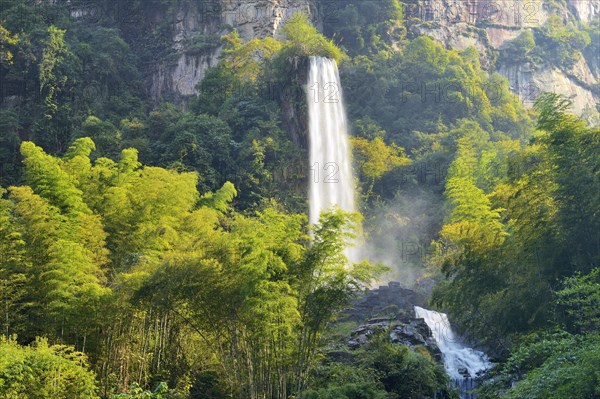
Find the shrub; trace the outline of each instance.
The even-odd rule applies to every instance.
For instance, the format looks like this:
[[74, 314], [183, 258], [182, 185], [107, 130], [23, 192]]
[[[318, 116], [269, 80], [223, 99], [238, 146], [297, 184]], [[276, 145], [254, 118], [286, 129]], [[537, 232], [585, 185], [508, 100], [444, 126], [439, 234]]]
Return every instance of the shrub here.
[[7, 398], [50, 399], [97, 399], [95, 380], [95, 374], [89, 370], [86, 356], [82, 353], [74, 351], [71, 347], [60, 345], [54, 345], [50, 346], [46, 340], [39, 338], [31, 346], [25, 347], [19, 345], [14, 338], [7, 339], [3, 337], [0, 340], [0, 397]]
[[315, 27], [311, 24], [306, 15], [298, 13], [293, 16], [283, 28], [284, 35], [287, 40], [284, 47], [284, 51], [289, 55], [298, 57], [319, 56], [330, 58], [339, 63], [345, 56], [343, 52], [329, 39], [319, 33]]

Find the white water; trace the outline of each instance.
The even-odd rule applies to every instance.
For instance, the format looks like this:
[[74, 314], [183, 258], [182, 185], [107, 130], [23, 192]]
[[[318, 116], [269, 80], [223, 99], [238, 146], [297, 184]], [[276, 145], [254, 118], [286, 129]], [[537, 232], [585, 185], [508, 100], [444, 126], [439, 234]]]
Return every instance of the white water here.
[[[472, 378], [477, 376], [478, 373], [491, 367], [491, 363], [484, 353], [467, 347], [462, 344], [460, 339], [453, 331], [446, 314], [441, 313], [415, 306], [416, 317], [423, 318], [431, 330], [434, 338], [443, 356], [445, 370], [461, 389], [461, 398], [469, 398], [474, 397], [466, 392], [474, 387]], [[466, 368], [471, 378], [466, 378], [458, 370]]]
[[309, 182], [309, 221], [312, 225], [317, 223], [321, 212], [335, 206], [345, 211], [355, 212], [355, 186], [351, 161], [351, 150], [348, 134], [348, 125], [344, 106], [338, 69], [335, 61], [321, 57], [311, 57], [308, 81], [306, 90], [308, 103], [310, 162], [311, 174]]
[[[355, 212], [355, 189], [350, 145], [348, 135], [347, 119], [343, 102], [339, 74], [335, 61], [320, 57], [311, 57], [308, 81], [306, 90], [308, 103], [309, 127], [310, 165], [312, 175], [309, 181], [309, 223], [314, 224], [318, 223], [321, 212], [335, 206], [350, 212]], [[474, 387], [473, 378], [480, 372], [490, 368], [491, 364], [484, 353], [464, 346], [452, 330], [446, 314], [440, 313], [415, 306], [416, 317], [423, 318], [432, 331], [433, 337], [443, 355], [445, 370], [461, 390], [461, 398], [468, 399], [475, 397], [467, 392]], [[356, 251], [347, 251], [346, 255], [352, 260], [356, 260]], [[458, 370], [466, 370], [470, 378], [462, 374]]]

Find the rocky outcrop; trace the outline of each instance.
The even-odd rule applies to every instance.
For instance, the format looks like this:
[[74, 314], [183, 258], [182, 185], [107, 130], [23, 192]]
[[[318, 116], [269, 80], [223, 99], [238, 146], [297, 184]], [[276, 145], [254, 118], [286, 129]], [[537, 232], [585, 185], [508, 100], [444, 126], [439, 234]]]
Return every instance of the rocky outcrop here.
[[[553, 91], [572, 97], [577, 112], [597, 114], [596, 105], [600, 100], [597, 87], [600, 76], [600, 59], [581, 60], [570, 71], [550, 65], [509, 64], [496, 62], [497, 53], [524, 30], [542, 26], [552, 14], [560, 15], [564, 20], [590, 22], [600, 17], [600, 2], [585, 0], [566, 0], [562, 2], [543, 0], [516, 1], [512, 0], [405, 0], [405, 15], [411, 36], [428, 35], [448, 48], [460, 50], [472, 46], [478, 50], [482, 67], [491, 72], [498, 72], [509, 80], [512, 89], [528, 106], [535, 99], [535, 95], [545, 91]], [[196, 87], [211, 66], [215, 66], [222, 51], [220, 36], [235, 28], [244, 41], [270, 36], [281, 37], [281, 28], [290, 17], [299, 12], [309, 15], [318, 27], [328, 19], [319, 12], [327, 0], [234, 0], [179, 0], [175, 10], [157, 12], [144, 22], [156, 25], [166, 21], [170, 26], [169, 46], [172, 51], [168, 56], [158, 55], [148, 74], [150, 95], [157, 102], [168, 100], [178, 102], [197, 93]], [[90, 8], [86, 0], [39, 0], [52, 3], [65, 2], [70, 4], [74, 18], [89, 18], [100, 12]]]
[[397, 282], [391, 282], [387, 285], [383, 285], [375, 289], [368, 291], [355, 300], [352, 306], [343, 311], [343, 316], [339, 321], [353, 321], [361, 323], [376, 317], [383, 318], [384, 320], [395, 319], [407, 321], [414, 317], [414, 306], [424, 306], [426, 301], [425, 297], [421, 294], [412, 290], [404, 288]]
[[591, 88], [595, 80], [586, 63], [582, 59], [569, 71], [565, 71], [555, 67], [546, 67], [536, 70], [534, 65], [529, 63], [513, 65], [500, 65], [498, 71], [509, 80], [511, 88], [520, 98], [526, 106], [532, 106], [537, 96], [542, 92], [548, 91], [562, 94], [572, 99], [574, 109], [579, 111], [581, 115], [595, 111], [595, 105], [599, 100], [594, 95]]
[[303, 13], [309, 15], [314, 15], [314, 11], [311, 8], [311, 2], [308, 0], [249, 0], [245, 1], [235, 0], [222, 0], [222, 10], [221, 15], [222, 23], [237, 29], [241, 37], [247, 41], [256, 38], [263, 38], [269, 36], [280, 38], [280, 29], [290, 17], [297, 13]]
[[433, 337], [430, 329], [422, 318], [415, 318], [414, 306], [422, 306], [426, 300], [423, 296], [411, 290], [403, 288], [395, 281], [368, 291], [354, 302], [352, 306], [344, 311], [344, 316], [337, 322], [342, 322], [351, 320], [356, 322], [360, 325], [351, 334], [347, 341], [349, 349], [356, 349], [368, 342], [375, 334], [386, 333], [390, 335], [391, 342], [405, 345], [410, 348], [421, 347], [425, 348], [436, 360], [441, 361], [441, 353]]
[[151, 97], [157, 102], [166, 98], [197, 95], [197, 91], [196, 87], [204, 78], [207, 70], [211, 67], [216, 66], [221, 48], [217, 48], [209, 54], [193, 55], [181, 54], [175, 63], [166, 63], [162, 62], [157, 65], [152, 80], [150, 90]]
[[425, 348], [430, 353], [432, 357], [438, 361], [442, 362], [442, 354], [433, 337], [431, 331], [423, 319], [418, 318], [410, 319], [405, 322], [394, 319], [379, 318], [370, 320], [363, 324], [353, 331], [350, 338], [347, 343], [350, 349], [356, 349], [368, 342], [371, 337], [378, 333], [390, 333], [391, 342], [407, 346], [412, 349], [418, 346]]
[[[201, 82], [209, 68], [216, 65], [222, 50], [220, 37], [236, 29], [243, 41], [270, 36], [277, 38], [281, 36], [281, 28], [295, 13], [303, 13], [309, 16], [318, 27], [320, 19], [318, 9], [315, 5], [315, 0], [181, 0], [177, 2], [148, 5], [142, 14], [136, 11], [127, 16], [127, 8], [116, 10], [103, 9], [98, 3], [91, 3], [85, 0], [38, 0], [53, 4], [67, 4], [73, 18], [91, 23], [99, 21], [103, 15], [111, 15], [117, 26], [123, 26], [134, 31], [136, 26], [150, 26], [149, 32], [155, 27], [167, 25], [169, 28], [156, 34], [161, 37], [171, 34], [167, 40], [168, 54], [156, 54], [156, 59], [148, 65], [149, 93], [154, 102], [167, 101], [179, 102], [184, 98], [197, 94], [196, 86]], [[133, 46], [139, 41], [139, 37], [131, 41]]]
[[443, 44], [446, 48], [460, 50], [472, 46], [476, 48], [479, 54], [482, 67], [490, 72], [498, 72], [509, 80], [511, 89], [527, 106], [531, 106], [538, 94], [548, 91], [559, 93], [572, 98], [574, 111], [592, 121], [598, 114], [596, 106], [600, 99], [592, 86], [598, 83], [598, 68], [582, 58], [570, 71], [551, 65], [532, 65], [526, 62], [522, 63], [504, 64], [495, 62], [496, 53], [524, 30], [542, 26], [550, 15], [557, 14], [565, 20], [574, 20], [588, 23], [600, 17], [600, 3], [586, 0], [568, 0], [564, 3], [541, 0], [535, 0], [523, 2], [511, 0], [412, 0], [407, 3], [406, 14], [411, 24], [411, 35], [426, 35]]
[[[181, 98], [197, 94], [196, 86], [205, 76], [207, 69], [217, 64], [222, 49], [219, 37], [235, 29], [244, 41], [270, 36], [279, 37], [281, 33], [281, 28], [287, 20], [297, 13], [304, 13], [310, 16], [316, 16], [312, 0], [221, 0], [205, 1], [183, 0], [178, 7], [172, 31], [172, 45], [175, 55], [168, 60], [158, 60], [152, 79], [151, 88], [151, 96], [157, 102], [164, 99], [175, 101]], [[194, 41], [200, 41], [204, 44], [198, 49], [193, 46]]]
[[576, 17], [580, 20], [586, 23], [590, 23], [593, 19], [597, 19], [600, 14], [600, 2], [596, 1], [582, 0], [568, 0], [569, 7], [570, 7]]

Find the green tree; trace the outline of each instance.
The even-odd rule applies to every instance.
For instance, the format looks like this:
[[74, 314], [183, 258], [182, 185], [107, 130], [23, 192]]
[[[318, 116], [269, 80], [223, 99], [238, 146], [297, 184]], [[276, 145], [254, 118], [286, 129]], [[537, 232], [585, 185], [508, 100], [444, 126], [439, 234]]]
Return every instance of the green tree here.
[[65, 399], [98, 399], [94, 373], [89, 370], [86, 356], [70, 347], [59, 345], [50, 346], [46, 340], [38, 339], [29, 347], [19, 346], [13, 338], [0, 337], [0, 393], [3, 397], [16, 398], [48, 399], [52, 398]]
[[367, 1], [341, 0], [334, 3], [322, 2], [322, 6], [325, 11], [325, 17], [328, 23], [323, 25], [327, 35], [334, 38], [338, 45], [343, 46], [351, 55], [364, 54], [374, 55], [379, 52], [388, 51], [404, 39], [406, 32], [403, 8], [403, 4], [397, 0]]
[[66, 83], [67, 76], [57, 76], [56, 69], [57, 64], [61, 62], [68, 51], [67, 47], [64, 40], [65, 30], [61, 30], [54, 26], [49, 26], [48, 31], [49, 37], [46, 46], [42, 55], [42, 59], [39, 66], [40, 90], [45, 93], [45, 100], [46, 112], [45, 116], [50, 119], [57, 109], [58, 105], [56, 98], [57, 94]]
[[[310, 22], [307, 15], [298, 13], [290, 18], [282, 29], [286, 39], [282, 51], [285, 57], [320, 56], [333, 59], [339, 63], [344, 57], [343, 52], [332, 42], [319, 33], [315, 27]], [[288, 59], [288, 62], [293, 61]]]
[[525, 30], [503, 48], [500, 54], [500, 62], [520, 64], [530, 60], [532, 51], [535, 49], [536, 45], [535, 38], [533, 32], [529, 30]]
[[18, 41], [18, 36], [12, 35], [4, 26], [0, 25], [0, 64], [12, 65], [13, 54], [10, 50], [10, 47], [16, 45]]
[[405, 166], [411, 163], [410, 159], [406, 157], [402, 148], [392, 144], [391, 146], [386, 145], [381, 137], [377, 137], [370, 141], [360, 138], [352, 138], [351, 141], [354, 151], [355, 157], [365, 178], [370, 180], [370, 185], [365, 194], [367, 201], [372, 193], [376, 180], [381, 179], [384, 174], [399, 166]]
[[382, 334], [373, 338], [360, 350], [364, 351], [364, 357], [361, 361], [368, 367], [376, 371], [377, 377], [388, 393], [388, 397], [397, 398], [422, 398], [434, 396], [438, 390], [445, 389], [448, 382], [443, 368], [438, 364], [433, 363], [432, 359], [420, 353], [411, 351], [407, 346], [391, 343], [387, 337]]
[[228, 125], [218, 118], [208, 115], [199, 115], [185, 114], [175, 125], [170, 132], [170, 142], [166, 147], [161, 162], [167, 165], [180, 165], [197, 171], [201, 179], [200, 186], [203, 191], [215, 189], [225, 182], [225, 177], [232, 168], [233, 161], [232, 156], [232, 148], [231, 131]]
[[551, 15], [544, 25], [537, 31], [536, 43], [540, 44], [540, 58], [545, 59], [549, 58], [550, 61], [561, 67], [571, 67], [576, 61], [582, 57], [581, 51], [585, 49], [591, 42], [589, 34], [584, 30], [580, 30], [572, 23], [566, 23], [557, 15]]
[[539, 139], [546, 146], [550, 164], [552, 165], [552, 176], [557, 188], [553, 194], [559, 209], [557, 217], [560, 224], [561, 239], [570, 259], [567, 263], [575, 270], [587, 272], [600, 264], [600, 221], [597, 216], [600, 212], [600, 201], [597, 194], [600, 184], [600, 161], [597, 156], [600, 152], [600, 130], [587, 127], [584, 122], [566, 112], [572, 103], [552, 93], [541, 97], [536, 104], [539, 114], [538, 127], [548, 133]]
[[121, 134], [112, 123], [102, 120], [94, 116], [89, 116], [83, 123], [81, 127], [81, 133], [76, 135], [76, 137], [87, 137], [93, 140], [95, 145], [98, 156], [106, 156], [111, 158], [117, 155], [120, 144]]
[[[0, 203], [0, 296], [3, 317], [0, 323], [2, 327], [2, 334], [6, 337], [22, 332], [24, 311], [26, 311], [26, 306], [23, 299], [27, 291], [28, 276], [27, 269], [30, 264], [26, 262], [24, 242], [12, 217], [13, 205], [11, 201], [1, 198]], [[0, 188], [0, 197], [3, 197], [6, 191]]]
[[573, 276], [565, 279], [560, 290], [556, 291], [555, 301], [556, 321], [559, 327], [555, 331], [535, 333], [525, 338], [521, 344], [496, 372], [497, 375], [493, 382], [489, 382], [480, 389], [483, 398], [497, 397], [500, 393], [509, 398], [589, 398], [597, 396], [600, 388], [600, 380], [596, 365], [600, 358], [600, 343], [598, 335], [598, 303], [600, 299], [600, 292], [598, 281], [599, 269], [594, 269], [590, 274]]

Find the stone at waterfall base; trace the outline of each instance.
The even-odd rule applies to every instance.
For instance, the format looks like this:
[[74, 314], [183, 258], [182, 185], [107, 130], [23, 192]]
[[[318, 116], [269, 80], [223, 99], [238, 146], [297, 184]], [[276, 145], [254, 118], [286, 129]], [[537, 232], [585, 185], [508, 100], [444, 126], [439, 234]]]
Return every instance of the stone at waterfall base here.
[[339, 319], [341, 322], [351, 320], [360, 324], [352, 333], [346, 344], [351, 349], [356, 349], [368, 342], [373, 335], [377, 333], [388, 331], [392, 342], [407, 346], [412, 349], [419, 346], [425, 348], [437, 362], [442, 362], [442, 355], [433, 337], [430, 329], [422, 318], [415, 318], [413, 307], [417, 305], [422, 305], [426, 302], [424, 296], [412, 290], [404, 288], [398, 282], [391, 282], [387, 285], [381, 286], [377, 289], [370, 290], [356, 300], [351, 307], [344, 311], [345, 316]]
[[387, 319], [378, 318], [369, 320], [352, 332], [351, 337], [347, 342], [350, 349], [357, 349], [369, 341], [372, 336], [378, 333], [389, 331], [392, 342], [398, 344], [405, 345], [412, 349], [417, 346], [421, 346], [425, 348], [436, 361], [442, 361], [442, 354], [434, 340], [431, 331], [423, 319], [414, 319], [410, 320], [406, 323], [393, 319]]

